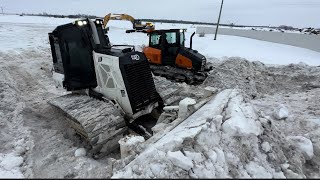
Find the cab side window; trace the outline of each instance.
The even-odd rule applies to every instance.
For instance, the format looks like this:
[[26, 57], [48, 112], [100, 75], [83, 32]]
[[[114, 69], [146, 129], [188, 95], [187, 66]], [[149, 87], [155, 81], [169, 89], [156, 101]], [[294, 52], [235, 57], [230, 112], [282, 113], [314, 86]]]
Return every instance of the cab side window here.
[[160, 41], [160, 35], [156, 34], [151, 34], [151, 41], [150, 45], [153, 46], [159, 46], [160, 42], [159, 39]]
[[174, 32], [169, 32], [167, 33], [166, 34], [166, 38], [168, 43], [171, 44], [175, 44], [176, 42], [177, 37], [176, 39], [176, 33]]

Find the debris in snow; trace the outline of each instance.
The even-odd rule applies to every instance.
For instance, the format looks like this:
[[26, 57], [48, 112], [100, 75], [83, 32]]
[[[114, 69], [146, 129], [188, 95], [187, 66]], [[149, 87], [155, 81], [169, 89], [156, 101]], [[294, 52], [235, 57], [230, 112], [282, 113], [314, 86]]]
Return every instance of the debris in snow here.
[[85, 148], [78, 148], [75, 152], [75, 157], [82, 157], [86, 155], [86, 151]]
[[168, 159], [176, 166], [181, 168], [187, 171], [189, 171], [193, 166], [193, 164], [191, 160], [183, 155], [181, 151], [178, 151], [174, 152], [168, 151], [167, 154]]
[[121, 154], [121, 158], [124, 158], [130, 155], [134, 155], [135, 154], [135, 150], [138, 145], [139, 144], [144, 142], [145, 141], [144, 137], [140, 136], [130, 135], [119, 140]]
[[267, 142], [263, 142], [261, 145], [263, 151], [267, 153], [268, 152], [271, 150], [271, 147], [269, 143]]
[[302, 136], [289, 136], [288, 135], [287, 140], [291, 141], [296, 148], [301, 151], [304, 156], [306, 160], [310, 160], [313, 156], [314, 154], [313, 149], [313, 145], [311, 141], [307, 138]]
[[279, 120], [285, 119], [289, 116], [289, 112], [287, 108], [282, 104], [281, 104], [275, 108], [274, 111], [274, 117]]

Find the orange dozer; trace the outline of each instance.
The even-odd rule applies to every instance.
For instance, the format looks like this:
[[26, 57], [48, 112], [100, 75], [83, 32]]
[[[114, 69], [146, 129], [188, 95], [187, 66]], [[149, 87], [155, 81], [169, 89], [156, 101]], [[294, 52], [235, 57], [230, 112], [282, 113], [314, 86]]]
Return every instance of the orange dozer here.
[[143, 52], [146, 56], [150, 64], [150, 66], [154, 75], [162, 76], [173, 80], [185, 82], [189, 84], [198, 84], [203, 82], [207, 78], [209, 71], [213, 68], [207, 66], [207, 62], [205, 57], [197, 51], [192, 49], [192, 39], [195, 33], [192, 34], [190, 40], [190, 48], [185, 47], [185, 29], [163, 29], [161, 30], [154, 30], [148, 32], [149, 40], [149, 45], [143, 49]]

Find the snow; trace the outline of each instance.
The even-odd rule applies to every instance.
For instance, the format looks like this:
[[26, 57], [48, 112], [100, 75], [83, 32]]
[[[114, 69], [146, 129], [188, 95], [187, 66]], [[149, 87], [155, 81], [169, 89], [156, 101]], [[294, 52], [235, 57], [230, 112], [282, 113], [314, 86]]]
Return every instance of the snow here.
[[[204, 158], [205, 158], [203, 154], [195, 152], [188, 151], [184, 151], [184, 153], [186, 156], [187, 157], [193, 161], [197, 163], [201, 162], [205, 160]], [[214, 154], [213, 156], [213, 154], [211, 155], [213, 159], [214, 156], [216, 160], [216, 157], [217, 159], [216, 155], [217, 154], [212, 151]], [[214, 160], [213, 162], [215, 162]]]
[[[207, 35], [203, 37], [194, 36], [193, 43], [193, 48], [198, 51], [209, 59], [216, 58], [223, 59], [229, 57], [242, 57], [254, 61], [260, 61], [267, 64], [286, 64], [303, 62], [309, 65], [320, 65], [320, 53], [313, 51], [301, 48], [285, 45], [246, 38], [233, 36], [218, 35], [217, 40], [213, 40], [215, 35]], [[45, 43], [49, 48], [48, 35], [57, 25], [74, 21], [76, 19], [67, 19], [39, 17], [7, 15], [5, 16], [0, 16], [0, 23], [2, 30], [0, 27], [0, 38], [4, 40], [1, 46], [0, 51], [15, 50], [26, 47], [34, 48], [43, 46]], [[132, 23], [125, 21], [111, 21], [107, 24], [110, 26], [109, 37], [112, 44], [130, 44], [135, 45], [137, 50], [141, 50], [142, 47], [148, 45], [148, 36], [143, 33], [125, 33], [125, 29], [132, 29]], [[162, 23], [155, 23], [156, 28], [187, 28], [186, 39], [186, 44], [188, 47], [191, 34], [196, 30], [195, 26], [182, 24], [175, 24], [177, 25]], [[29, 32], [26, 36], [25, 32]], [[15, 38], [15, 42], [11, 40]]]
[[126, 136], [118, 141], [120, 145], [121, 158], [124, 158], [130, 155], [134, 155], [136, 150], [135, 147], [139, 145], [137, 144], [143, 143], [145, 141], [144, 137], [140, 136], [131, 135], [127, 136]]
[[193, 164], [191, 160], [183, 155], [181, 151], [178, 151], [174, 152], [168, 151], [167, 154], [168, 158], [174, 165], [183, 169], [187, 171], [189, 171], [193, 166]]
[[306, 160], [310, 160], [314, 156], [313, 149], [313, 145], [311, 141], [307, 138], [302, 136], [288, 136], [287, 139], [293, 143], [295, 147], [301, 151], [302, 151], [303, 154]]
[[267, 142], [263, 142], [261, 145], [262, 150], [267, 153], [268, 152], [271, 150], [271, 147], [269, 143]]
[[76, 158], [77, 157], [82, 157], [86, 155], [86, 150], [84, 148], [80, 148], [76, 150], [74, 154]]
[[252, 161], [251, 161], [245, 166], [247, 167], [245, 167], [249, 174], [252, 178], [271, 178], [273, 177], [271, 173], [267, 172], [266, 169], [256, 163]]
[[256, 135], [256, 136], [261, 134], [262, 132], [261, 128], [259, 123], [254, 120], [258, 118], [256, 117], [250, 117], [250, 115], [254, 114], [252, 108], [251, 110], [250, 106], [242, 105], [241, 102], [243, 101], [242, 96], [237, 96], [230, 101], [229, 102], [228, 106], [226, 109], [226, 114], [225, 116], [226, 120], [223, 124], [222, 127], [224, 132], [231, 135], [236, 136], [249, 136], [252, 134]]
[[309, 65], [320, 65], [319, 58], [320, 60], [320, 53], [314, 51], [296, 47], [292, 46], [274, 43], [245, 38], [233, 36], [219, 35], [217, 36], [217, 40], [214, 40], [214, 35], [206, 35], [204, 38], [195, 36], [193, 42], [193, 48], [197, 50], [203, 54], [208, 57], [222, 58], [227, 57], [242, 57], [248, 59], [252, 61], [260, 61], [266, 64], [279, 64], [283, 65], [286, 64], [303, 62]]
[[0, 178], [24, 178], [24, 177], [19, 168], [19, 166], [21, 166], [23, 162], [23, 158], [20, 156], [15, 155], [14, 153], [4, 154], [0, 153]]
[[[56, 19], [40, 17], [0, 16], [0, 123], [0, 153], [0, 178], [107, 178], [196, 178], [248, 178], [252, 177], [273, 178], [319, 178], [320, 136], [320, 114], [319, 99], [320, 89], [315, 87], [319, 86], [320, 68], [306, 65], [319, 65], [319, 54], [305, 49], [243, 38], [219, 35], [217, 41], [212, 40], [214, 36], [194, 37], [194, 48], [206, 55], [207, 59], [213, 63], [215, 68], [202, 88], [210, 85], [218, 91], [210, 101], [180, 124], [154, 143], [143, 142], [135, 148], [135, 154], [120, 160], [120, 152], [111, 155], [105, 159], [97, 160], [84, 156], [75, 157], [75, 152], [84, 145], [74, 134], [69, 133], [62, 114], [58, 113], [47, 104], [48, 100], [64, 93], [54, 87], [50, 70], [52, 66], [47, 34], [61, 23], [74, 21], [70, 19]], [[131, 24], [127, 22], [112, 22], [109, 34], [112, 44], [134, 44], [138, 50], [148, 43], [147, 35], [140, 33], [124, 34], [125, 28], [130, 28]], [[287, 115], [286, 121], [278, 121], [273, 115], [278, 104], [283, 104], [290, 114], [281, 112]], [[187, 39], [195, 29], [195, 25], [159, 24], [155, 27], [187, 28]], [[159, 125], [157, 132], [169, 129], [173, 125], [164, 123]], [[292, 64], [300, 61], [304, 63]]]
[[287, 108], [282, 104], [278, 105], [280, 106], [275, 107], [274, 112], [275, 119], [276, 118], [279, 120], [287, 118], [289, 116], [289, 112]]

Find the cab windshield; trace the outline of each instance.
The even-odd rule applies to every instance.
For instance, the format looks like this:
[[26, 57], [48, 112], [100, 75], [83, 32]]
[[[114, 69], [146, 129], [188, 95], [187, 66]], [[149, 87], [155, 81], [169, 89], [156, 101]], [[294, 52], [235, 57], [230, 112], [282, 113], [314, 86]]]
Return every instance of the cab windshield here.
[[[166, 36], [166, 40], [167, 44], [175, 46], [179, 45], [178, 42], [179, 44], [178, 35], [177, 37], [178, 33], [176, 32], [165, 32], [167, 33], [162, 33], [160, 34], [156, 33], [152, 33], [151, 36], [151, 40], [150, 45], [153, 46], [159, 46], [161, 43], [162, 36]], [[182, 32], [180, 35], [180, 44], [183, 45], [184, 43], [184, 36]]]

